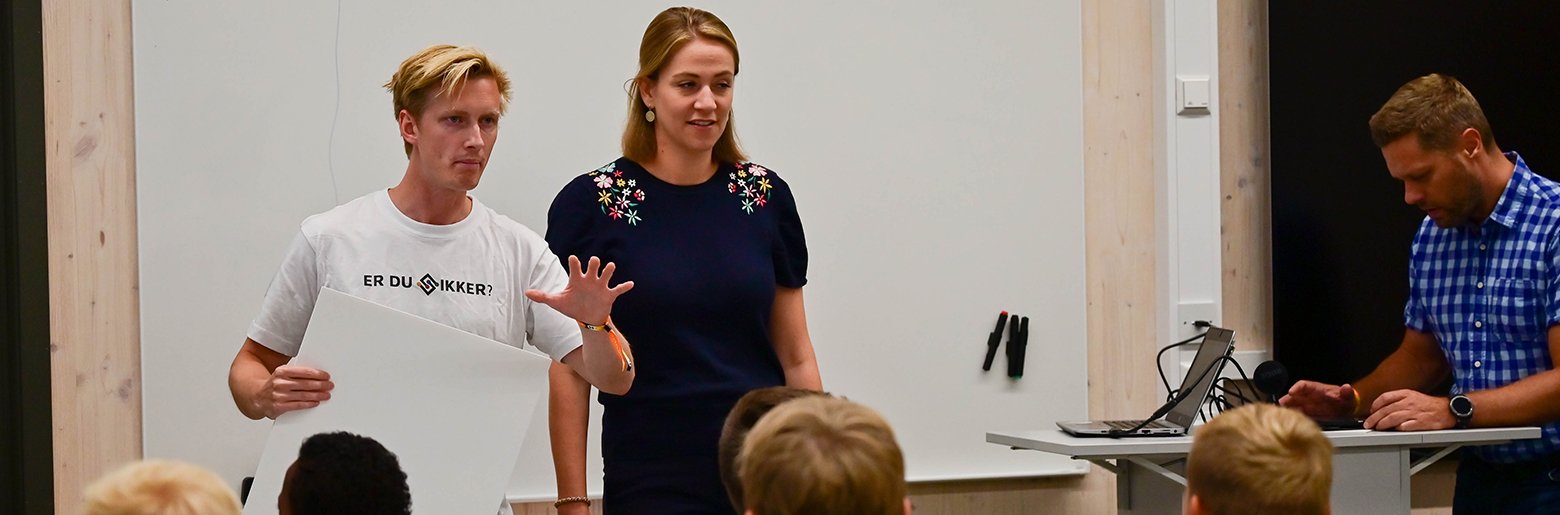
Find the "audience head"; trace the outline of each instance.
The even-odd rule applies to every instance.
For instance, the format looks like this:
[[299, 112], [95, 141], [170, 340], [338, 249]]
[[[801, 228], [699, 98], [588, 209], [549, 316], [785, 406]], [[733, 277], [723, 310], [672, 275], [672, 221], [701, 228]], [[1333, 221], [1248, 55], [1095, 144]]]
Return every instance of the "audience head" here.
[[407, 515], [411, 513], [411, 498], [406, 475], [401, 468], [395, 455], [373, 439], [345, 432], [317, 434], [308, 438], [299, 449], [299, 457], [287, 471], [277, 503], [281, 515]]
[[85, 490], [85, 515], [237, 515], [242, 511], [237, 497], [218, 475], [207, 469], [193, 464], [171, 461], [152, 460], [132, 463], [100, 479]]
[[1187, 464], [1187, 485], [1184, 512], [1190, 515], [1231, 515], [1260, 513], [1266, 515], [1325, 515], [1330, 513], [1329, 497], [1332, 480], [1332, 446], [1312, 420], [1297, 411], [1268, 404], [1253, 404], [1227, 411], [1195, 430], [1194, 441]]
[[782, 403], [804, 397], [830, 395], [820, 391], [792, 387], [778, 386], [755, 390], [748, 393], [739, 400], [727, 417], [723, 427], [718, 446], [718, 459], [721, 478], [736, 511], [740, 513], [745, 509], [741, 482], [736, 465], [736, 461], [745, 440], [752, 428], [763, 416]]
[[903, 456], [888, 423], [875, 411], [847, 400], [828, 397], [808, 397], [784, 402], [758, 420], [743, 445], [737, 461], [747, 515], [793, 515], [825, 513], [843, 515], [899, 515], [911, 512], [906, 493]]

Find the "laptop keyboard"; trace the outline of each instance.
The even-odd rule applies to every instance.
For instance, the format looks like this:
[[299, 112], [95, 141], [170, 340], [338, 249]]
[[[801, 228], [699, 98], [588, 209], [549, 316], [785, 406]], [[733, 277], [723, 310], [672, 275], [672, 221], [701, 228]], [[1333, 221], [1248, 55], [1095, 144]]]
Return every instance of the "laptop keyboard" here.
[[[1104, 423], [1114, 429], [1129, 430], [1134, 428], [1143, 423], [1143, 420], [1124, 420], [1120, 421], [1106, 421]], [[1161, 420], [1156, 420], [1143, 427], [1146, 429], [1169, 428], [1174, 428], [1179, 427], [1166, 423]]]

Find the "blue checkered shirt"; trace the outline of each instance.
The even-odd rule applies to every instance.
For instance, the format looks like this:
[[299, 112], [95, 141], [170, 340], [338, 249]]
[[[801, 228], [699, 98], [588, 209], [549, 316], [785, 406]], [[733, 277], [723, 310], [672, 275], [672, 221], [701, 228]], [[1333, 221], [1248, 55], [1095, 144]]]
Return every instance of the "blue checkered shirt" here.
[[[1410, 296], [1405, 309], [1405, 326], [1435, 335], [1454, 372], [1453, 394], [1498, 388], [1553, 368], [1547, 337], [1548, 327], [1560, 322], [1560, 201], [1560, 184], [1534, 174], [1514, 151], [1505, 155], [1516, 162], [1515, 170], [1490, 217], [1477, 227], [1440, 228], [1427, 216], [1414, 240], [1410, 265]], [[1507, 463], [1527, 461], [1560, 451], [1560, 420], [1542, 425], [1542, 438], [1475, 448], [1474, 452], [1488, 462]]]

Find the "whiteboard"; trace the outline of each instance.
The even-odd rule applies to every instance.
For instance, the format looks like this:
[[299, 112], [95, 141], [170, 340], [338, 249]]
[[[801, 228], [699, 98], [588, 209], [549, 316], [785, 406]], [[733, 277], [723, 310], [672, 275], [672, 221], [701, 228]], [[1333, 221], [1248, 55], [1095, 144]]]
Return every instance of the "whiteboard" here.
[[[985, 431], [1051, 427], [1056, 420], [1087, 418], [1083, 190], [1081, 5], [1063, 0], [946, 3], [927, 0], [836, 2], [803, 0], [767, 3], [716, 1], [698, 5], [721, 16], [737, 35], [743, 59], [734, 102], [736, 128], [753, 159], [777, 171], [792, 186], [806, 230], [811, 258], [806, 296], [809, 324], [826, 389], [877, 409], [894, 425], [905, 453], [911, 481], [1084, 473], [1087, 465], [1059, 457], [1017, 452], [984, 442]], [[247, 420], [232, 406], [225, 374], [289, 241], [304, 218], [400, 180], [406, 164], [384, 83], [404, 58], [433, 43], [471, 44], [483, 48], [512, 75], [514, 99], [476, 198], [541, 233], [552, 196], [572, 178], [616, 158], [626, 106], [623, 84], [634, 72], [639, 38], [663, 2], [341, 1], [206, 2], [187, 0], [133, 3], [142, 342], [144, 451], [147, 457], [189, 460], [213, 468], [234, 484], [255, 470], [267, 424]], [[986, 339], [1001, 309], [1033, 317], [1026, 377], [1018, 381], [978, 370]], [[553, 499], [555, 486], [544, 432], [529, 441], [508, 494], [515, 500]], [[600, 451], [591, 447], [592, 491], [599, 492]]]

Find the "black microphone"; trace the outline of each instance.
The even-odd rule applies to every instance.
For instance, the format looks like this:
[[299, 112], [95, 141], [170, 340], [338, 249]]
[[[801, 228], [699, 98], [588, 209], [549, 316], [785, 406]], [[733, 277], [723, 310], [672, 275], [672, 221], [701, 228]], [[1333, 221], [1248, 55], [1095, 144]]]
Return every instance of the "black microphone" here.
[[1276, 403], [1278, 398], [1287, 393], [1291, 385], [1289, 375], [1285, 366], [1276, 361], [1267, 361], [1262, 363], [1254, 370], [1252, 382], [1258, 390], [1269, 395], [1272, 402]]

